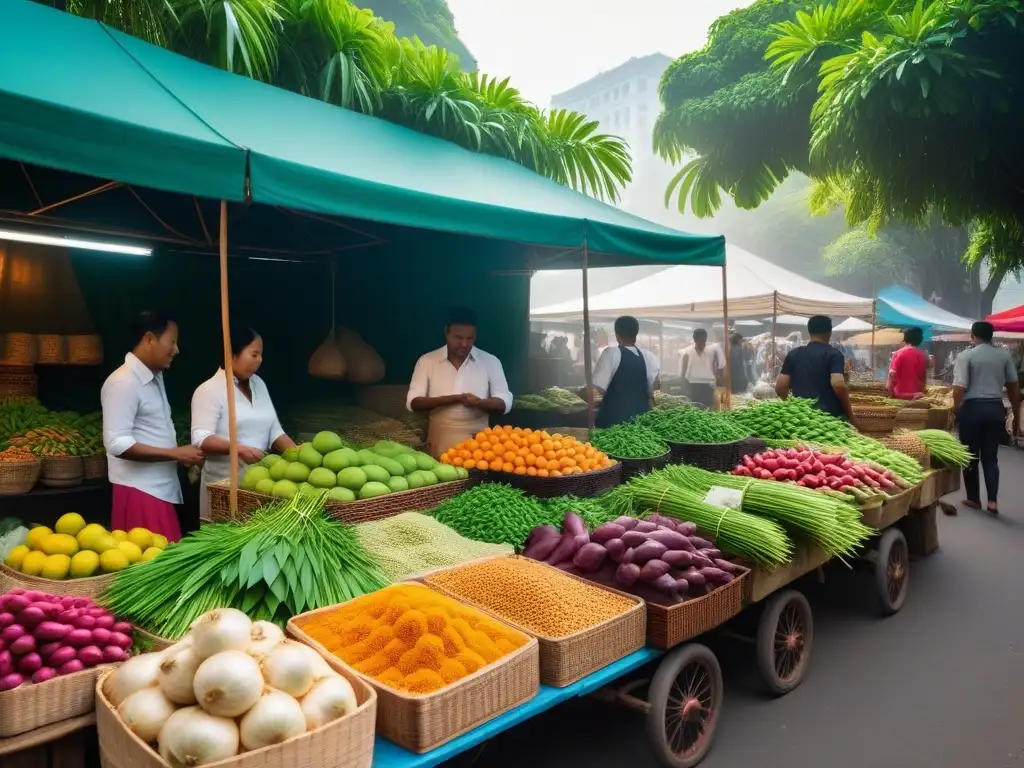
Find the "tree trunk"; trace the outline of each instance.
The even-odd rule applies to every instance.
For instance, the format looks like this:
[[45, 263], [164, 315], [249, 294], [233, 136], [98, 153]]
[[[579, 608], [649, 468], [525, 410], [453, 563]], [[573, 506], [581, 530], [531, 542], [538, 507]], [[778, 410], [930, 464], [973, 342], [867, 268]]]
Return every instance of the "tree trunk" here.
[[984, 289], [981, 293], [979, 304], [979, 319], [986, 319], [992, 312], [992, 308], [995, 297], [1008, 270], [1005, 266], [1000, 265], [994, 268]]

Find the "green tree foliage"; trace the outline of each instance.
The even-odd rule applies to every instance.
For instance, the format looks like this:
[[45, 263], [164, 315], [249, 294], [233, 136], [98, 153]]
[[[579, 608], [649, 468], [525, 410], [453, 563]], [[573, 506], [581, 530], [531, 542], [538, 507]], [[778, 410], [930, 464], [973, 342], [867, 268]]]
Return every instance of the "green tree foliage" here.
[[[627, 145], [621, 137], [599, 133], [597, 122], [577, 113], [560, 110], [545, 111], [526, 101], [507, 81], [462, 71], [458, 57], [449, 50], [395, 34], [395, 25], [345, 0], [68, 0], [68, 11], [100, 20], [123, 31], [204, 62], [344, 107], [392, 121], [461, 145], [472, 150], [508, 158], [558, 182], [604, 200], [615, 201], [633, 174]], [[442, 32], [454, 34], [453, 22], [442, 0], [412, 0], [383, 4], [411, 8], [444, 24]]]

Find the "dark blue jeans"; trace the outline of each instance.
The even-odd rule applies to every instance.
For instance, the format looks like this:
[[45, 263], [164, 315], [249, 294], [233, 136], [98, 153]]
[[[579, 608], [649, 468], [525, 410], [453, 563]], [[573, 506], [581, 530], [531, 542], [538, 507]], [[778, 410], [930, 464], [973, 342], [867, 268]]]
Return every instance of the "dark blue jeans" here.
[[957, 416], [960, 438], [974, 457], [970, 463], [963, 471], [964, 487], [968, 500], [980, 503], [980, 488], [979, 465], [984, 476], [988, 500], [991, 504], [997, 502], [999, 483], [998, 450], [1006, 435], [1006, 415], [1002, 400], [968, 400], [963, 403]]

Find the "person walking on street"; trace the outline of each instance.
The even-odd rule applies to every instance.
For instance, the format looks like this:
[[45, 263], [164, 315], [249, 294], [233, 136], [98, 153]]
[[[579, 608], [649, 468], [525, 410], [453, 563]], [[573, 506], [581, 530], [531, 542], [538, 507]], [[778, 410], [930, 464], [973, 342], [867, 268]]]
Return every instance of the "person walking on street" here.
[[687, 395], [690, 400], [710, 410], [714, 408], [715, 398], [715, 388], [718, 372], [725, 369], [724, 354], [719, 346], [707, 347], [707, 331], [701, 328], [692, 331], [693, 344], [683, 350], [681, 375], [686, 385]]
[[920, 349], [923, 339], [923, 330], [919, 327], [909, 327], [903, 331], [904, 346], [894, 353], [892, 357], [886, 388], [891, 397], [903, 400], [913, 400], [925, 395], [929, 363], [928, 356]]
[[963, 472], [966, 499], [962, 503], [969, 508], [981, 509], [979, 466], [984, 476], [987, 495], [987, 512], [998, 515], [998, 497], [999, 483], [998, 450], [1006, 435], [1005, 410], [1003, 400], [1004, 387], [1012, 409], [1012, 435], [1018, 435], [1021, 396], [1017, 373], [1010, 352], [992, 344], [994, 330], [991, 323], [980, 321], [972, 325], [971, 336], [972, 346], [957, 357], [954, 366], [953, 395], [955, 416], [961, 441], [967, 446], [973, 458]]

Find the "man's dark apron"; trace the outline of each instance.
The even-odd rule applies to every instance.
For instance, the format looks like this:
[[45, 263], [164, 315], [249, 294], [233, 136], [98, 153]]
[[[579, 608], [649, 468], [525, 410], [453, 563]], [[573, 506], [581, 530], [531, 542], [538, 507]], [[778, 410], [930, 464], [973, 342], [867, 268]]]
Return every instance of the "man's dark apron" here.
[[620, 345], [620, 363], [608, 386], [595, 421], [597, 427], [605, 428], [628, 421], [634, 417], [650, 410], [650, 390], [648, 382], [646, 361], [637, 349]]

